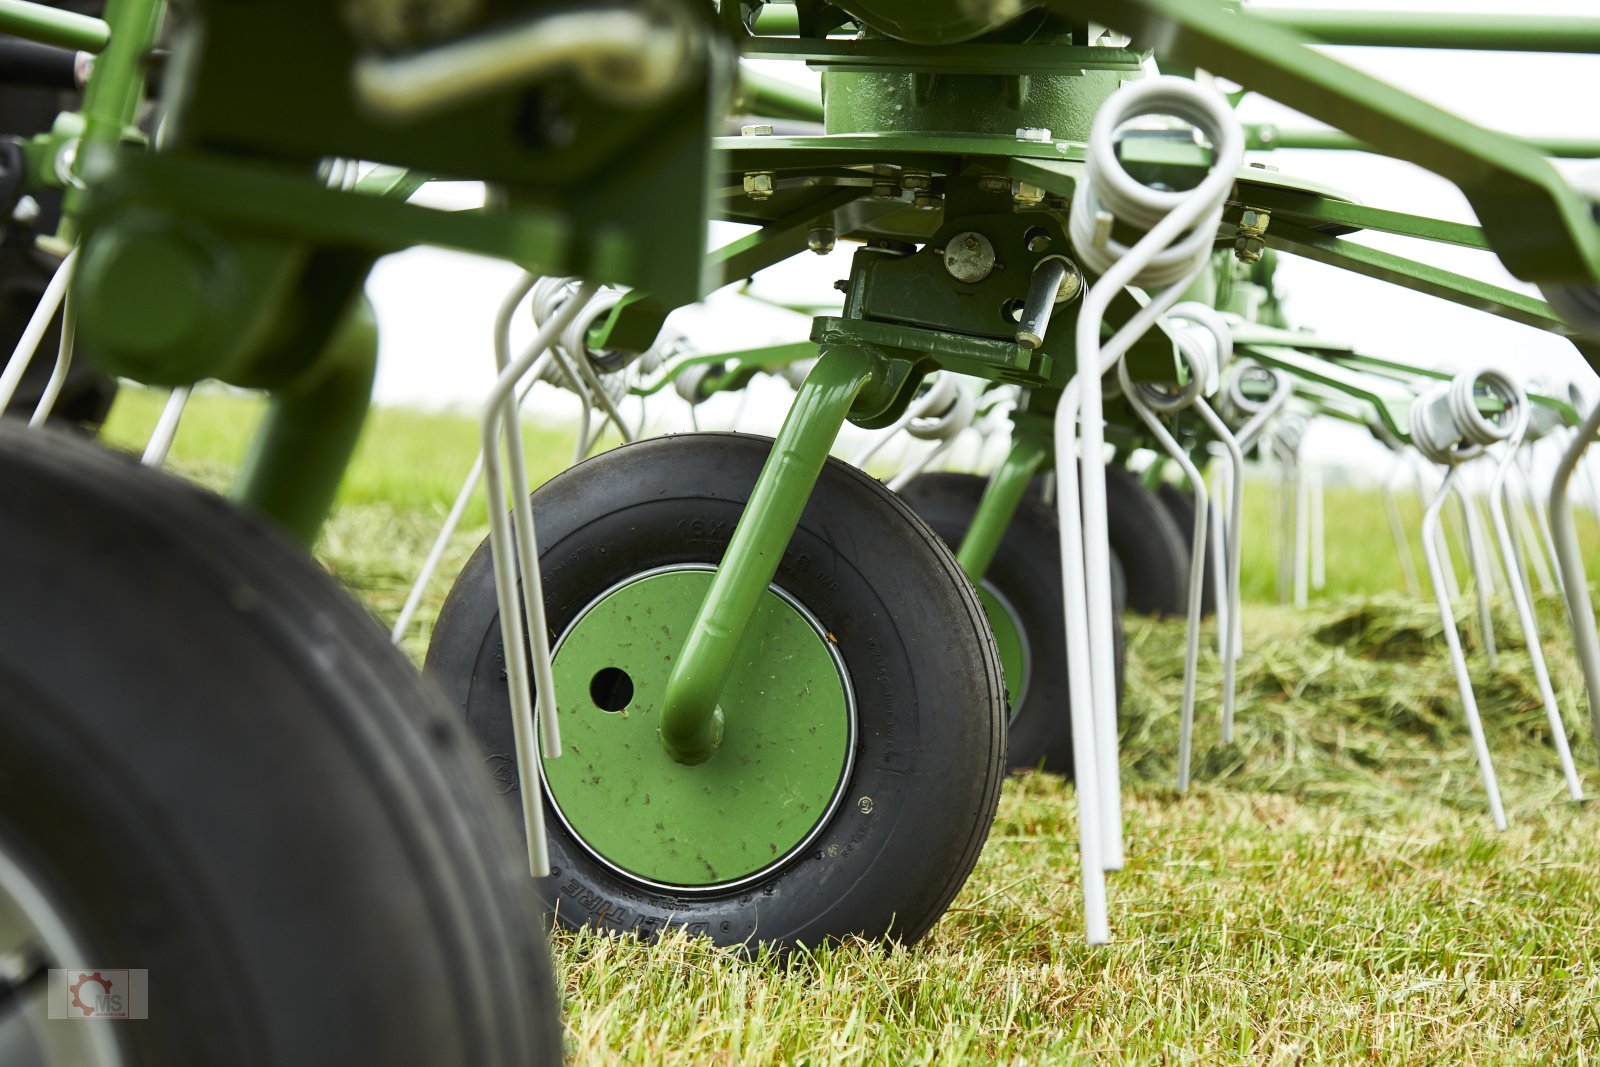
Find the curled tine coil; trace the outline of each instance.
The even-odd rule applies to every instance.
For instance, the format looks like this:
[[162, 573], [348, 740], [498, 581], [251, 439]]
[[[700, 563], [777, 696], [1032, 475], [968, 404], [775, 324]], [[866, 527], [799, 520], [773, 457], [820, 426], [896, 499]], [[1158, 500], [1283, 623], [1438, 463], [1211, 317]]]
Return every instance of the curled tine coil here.
[[[1447, 384], [1441, 384], [1423, 395], [1411, 408], [1410, 428], [1413, 444], [1430, 462], [1452, 467], [1480, 455], [1486, 447], [1508, 438], [1526, 405], [1522, 389], [1505, 374], [1495, 369], [1460, 373]], [[1480, 394], [1500, 400], [1504, 407], [1499, 418], [1486, 416], [1479, 410], [1478, 401]]]

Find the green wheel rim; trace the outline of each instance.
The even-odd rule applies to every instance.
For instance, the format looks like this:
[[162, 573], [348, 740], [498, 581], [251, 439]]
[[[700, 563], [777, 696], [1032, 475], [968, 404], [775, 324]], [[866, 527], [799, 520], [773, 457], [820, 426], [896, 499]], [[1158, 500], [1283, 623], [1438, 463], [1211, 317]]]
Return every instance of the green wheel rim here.
[[649, 885], [681, 891], [724, 890], [763, 876], [803, 850], [826, 823], [842, 794], [854, 753], [856, 712], [847, 674], [832, 636], [799, 604], [777, 587], [770, 587], [747, 633], [722, 701], [725, 718], [723, 742], [711, 760], [692, 766], [670, 759], [658, 736], [657, 703], [714, 571], [707, 565], [684, 565], [647, 572], [614, 586], [582, 610], [557, 643], [554, 661], [564, 755], [542, 763], [545, 792], [562, 823], [591, 855], [620, 873]]
[[983, 582], [978, 589], [978, 594], [994, 635], [1001, 662], [1010, 709], [1010, 720], [1014, 722], [1025, 698], [1031, 674], [1031, 647], [1014, 606], [987, 582]]

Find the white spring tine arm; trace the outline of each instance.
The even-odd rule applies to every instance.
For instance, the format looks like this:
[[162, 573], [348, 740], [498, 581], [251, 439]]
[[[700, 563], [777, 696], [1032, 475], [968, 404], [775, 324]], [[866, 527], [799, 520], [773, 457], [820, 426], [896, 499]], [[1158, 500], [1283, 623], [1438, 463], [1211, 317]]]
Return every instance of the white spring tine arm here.
[[[1231, 580], [1232, 569], [1228, 561], [1230, 521], [1224, 515], [1225, 509], [1219, 506], [1211, 509], [1210, 556], [1209, 564], [1215, 577], [1214, 586], [1218, 591], [1215, 601], [1217, 652], [1218, 660], [1227, 665], [1231, 652], [1232, 614], [1231, 596], [1226, 594], [1223, 582]], [[1218, 464], [1212, 474], [1210, 490], [1213, 499], [1220, 501], [1232, 499], [1227, 464]]]
[[[1222, 734], [1225, 742], [1232, 743], [1237, 683], [1236, 674], [1242, 651], [1242, 600], [1241, 583], [1244, 480], [1243, 471], [1244, 458], [1239, 443], [1225, 423], [1205, 399], [1201, 397], [1193, 405], [1224, 447], [1228, 461], [1220, 468], [1227, 473], [1228, 516], [1226, 521], [1227, 563], [1216, 569], [1215, 589], [1219, 618], [1219, 634], [1227, 633], [1227, 645], [1222, 657], [1224, 673], [1222, 709]], [[1227, 605], [1227, 623], [1221, 619], [1223, 603]], [[1213, 510], [1220, 516], [1223, 510], [1220, 506]]]
[[1584, 676], [1588, 699], [1591, 727], [1596, 743], [1600, 745], [1600, 639], [1597, 635], [1584, 561], [1577, 541], [1568, 497], [1572, 476], [1589, 443], [1600, 430], [1600, 404], [1596, 404], [1572, 438], [1559, 462], [1549, 499], [1549, 516], [1563, 585], [1567, 592], [1567, 606], [1575, 644]]
[[1541, 644], [1537, 623], [1523, 578], [1515, 565], [1515, 548], [1506, 515], [1509, 492], [1508, 477], [1515, 468], [1527, 421], [1527, 407], [1523, 404], [1521, 424], [1513, 433], [1497, 465], [1489, 492], [1489, 510], [1501, 552], [1507, 561], [1507, 582], [1517, 609], [1523, 635], [1563, 775], [1571, 798], [1580, 801], [1583, 795], [1582, 785], [1575, 768], [1562, 716], [1553, 690]]
[[[1066, 652], [1069, 665], [1069, 711], [1073, 738], [1082, 885], [1087, 941], [1093, 946], [1110, 940], [1102, 839], [1105, 824], [1100, 809], [1103, 791], [1098, 780], [1099, 765], [1093, 692], [1086, 666], [1090, 659], [1087, 618], [1087, 598], [1077, 457], [1070, 420], [1061, 417], [1059, 409], [1054, 428], [1056, 467], [1055, 499], [1058, 512], [1066, 628]], [[1082, 385], [1076, 377], [1067, 386], [1060, 401], [1061, 411], [1076, 407], [1075, 391]]]
[[1190, 780], [1194, 711], [1202, 612], [1206, 542], [1210, 527], [1208, 494], [1204, 479], [1185, 451], [1145, 403], [1140, 390], [1129, 380], [1125, 363], [1119, 367], [1125, 400], [1189, 480], [1193, 490], [1194, 515], [1188, 588], [1184, 685], [1180, 716], [1180, 731], [1177, 778], [1177, 790], [1187, 792]]
[[1511, 467], [1506, 486], [1506, 503], [1509, 510], [1510, 528], [1525, 564], [1524, 581], [1531, 575], [1536, 581], [1543, 596], [1561, 590], [1552, 571], [1553, 547], [1544, 537], [1549, 523], [1538, 524], [1534, 518], [1535, 511], [1540, 511], [1523, 461], [1527, 454], [1527, 447], [1518, 450], [1518, 462]]
[[1309, 564], [1311, 534], [1310, 505], [1312, 477], [1310, 473], [1311, 464], [1298, 460], [1296, 464], [1293, 575], [1293, 607], [1303, 609], [1308, 606]]
[[75, 299], [69, 286], [63, 296], [62, 311], [62, 324], [59, 337], [58, 357], [29, 422], [30, 429], [43, 426], [50, 415], [66, 382], [74, 354], [75, 338]]
[[1473, 580], [1486, 658], [1491, 669], [1497, 665], [1498, 653], [1494, 632], [1490, 597], [1494, 594], [1490, 574], [1491, 570], [1473, 502], [1469, 493], [1463, 486], [1464, 478], [1455, 478], [1454, 493], [1461, 511], [1466, 538], [1467, 557]]
[[1440, 559], [1442, 536], [1439, 519], [1442, 505], [1450, 494], [1457, 471], [1453, 467], [1446, 474], [1439, 490], [1425, 511], [1423, 521], [1423, 546], [1447, 645], [1488, 801], [1493, 822], [1497, 830], [1505, 831], [1506, 822], [1494, 770], [1487, 746], [1450, 599], [1446, 594]]
[[1310, 589], [1319, 592], [1326, 589], [1326, 540], [1324, 483], [1321, 465], [1312, 465], [1309, 470], [1310, 476]]
[[1397, 555], [1408, 592], [1417, 598], [1422, 595], [1420, 581], [1416, 571], [1410, 542], [1399, 513], [1394, 484], [1397, 476], [1405, 470], [1401, 455], [1397, 454], [1388, 474], [1382, 484], [1382, 494], [1392, 536], [1395, 542]]
[[[482, 439], [489, 513], [491, 549], [518, 760], [523, 786], [520, 791], [532, 873], [536, 877], [547, 876], [550, 867], [539, 781], [541, 735], [545, 752], [553, 757], [560, 752], [554, 686], [540, 576], [514, 393], [516, 384], [596, 292], [599, 286], [585, 282], [578, 292], [540, 327], [529, 349], [518, 360], [504, 365], [486, 403]], [[506, 488], [500, 453], [503, 435], [515, 496], [516, 522], [507, 515]], [[533, 685], [529, 684], [528, 646], [534, 649], [534, 681], [544, 713], [535, 721]], [[523, 610], [527, 610], [531, 641], [524, 642]], [[519, 569], [523, 586], [522, 604], [517, 591]], [[497, 363], [503, 363], [504, 350], [498, 350]], [[535, 279], [526, 278], [529, 289]]]
[[163, 467], [179, 427], [181, 418], [191, 394], [191, 387], [184, 386], [172, 390], [140, 460], [143, 465], [158, 468]]
[[74, 269], [77, 253], [75, 247], [61, 262], [52, 276], [22, 333], [9, 361], [0, 373], [0, 411], [4, 411], [9, 405], [39, 346], [58, 308], [62, 303]]
[[[409, 592], [406, 600], [391, 630], [391, 643], [399, 644], [412, 623], [421, 601], [461, 520], [482, 475], [484, 462], [481, 449], [475, 458], [451, 507]], [[533, 365], [517, 398], [518, 411], [528, 395], [542, 368], [550, 358], [548, 351]]]
[[[1532, 460], [1531, 455], [1523, 454], [1522, 459], [1524, 464], [1519, 470], [1527, 503], [1528, 510], [1532, 512], [1541, 537], [1543, 546], [1551, 564], [1555, 562], [1555, 547], [1551, 524], [1546, 508], [1548, 501], [1542, 500], [1538, 492], [1536, 481], [1533, 477]], [[1558, 565], [1555, 572], [1556, 585], [1564, 598], [1566, 594]], [[1594, 465], [1590, 464], [1588, 468], [1592, 476]]]

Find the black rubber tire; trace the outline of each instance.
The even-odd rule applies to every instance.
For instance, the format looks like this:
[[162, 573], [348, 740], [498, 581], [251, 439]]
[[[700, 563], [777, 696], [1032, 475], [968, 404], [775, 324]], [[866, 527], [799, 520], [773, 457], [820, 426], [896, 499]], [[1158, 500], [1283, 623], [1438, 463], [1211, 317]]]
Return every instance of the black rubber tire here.
[[[1194, 527], [1194, 499], [1191, 493], [1172, 484], [1163, 482], [1156, 495], [1173, 519], [1180, 532], [1187, 557], [1192, 561], [1192, 542]], [[1211, 547], [1208, 540], [1207, 551], [1203, 561], [1202, 596], [1202, 614], [1206, 617], [1214, 616], [1216, 603], [1215, 574], [1211, 566]], [[1184, 615], [1188, 612], [1187, 586], [1185, 590]]]
[[[1008, 699], [1012, 704], [1008, 730], [1008, 767], [1013, 770], [1040, 768], [1072, 778], [1074, 773], [1065, 636], [1058, 526], [1055, 511], [1033, 495], [1025, 496], [1004, 535], [983, 581], [1012, 606], [1031, 651], [1028, 684], [1018, 707], [1008, 679]], [[902, 498], [955, 552], [963, 539], [988, 482], [986, 478], [964, 473], [938, 472], [918, 476], [899, 490]], [[1117, 702], [1120, 709], [1124, 685], [1125, 641], [1119, 605], [1114, 627]]]
[[1127, 580], [1126, 609], [1142, 615], [1161, 616], [1184, 616], [1187, 610], [1190, 546], [1170, 513], [1157, 496], [1142, 485], [1137, 476], [1119, 467], [1106, 467], [1109, 542]]
[[150, 979], [149, 1021], [110, 1026], [130, 1065], [178, 1065], [558, 1064], [563, 1050], [557, 997], [523, 849], [482, 768], [482, 753], [449, 707], [388, 642], [371, 617], [296, 547], [218, 498], [70, 435], [0, 426], [0, 789], [0, 845], [32, 870], [94, 957], [49, 965], [147, 968]]
[[[675, 894], [629, 878], [601, 864], [553, 815], [548, 825], [557, 918], [564, 925], [649, 934], [681, 926], [721, 944], [813, 945], [854, 935], [913, 943], [936, 922], [972, 870], [992, 822], [1005, 769], [1005, 701], [999, 661], [982, 607], [948, 549], [900, 500], [868, 475], [837, 461], [828, 461], [774, 580], [834, 637], [855, 690], [859, 721], [855, 758], [844, 798], [807, 849], [755, 882], [721, 894]], [[673, 564], [719, 561], [773, 442], [766, 437], [706, 432], [655, 439], [617, 448], [560, 474], [533, 494], [551, 633], [558, 635], [601, 593], [634, 574]], [[474, 554], [446, 600], [430, 644], [426, 669], [457, 703], [492, 756], [502, 762], [508, 792], [518, 788], [488, 544]]]

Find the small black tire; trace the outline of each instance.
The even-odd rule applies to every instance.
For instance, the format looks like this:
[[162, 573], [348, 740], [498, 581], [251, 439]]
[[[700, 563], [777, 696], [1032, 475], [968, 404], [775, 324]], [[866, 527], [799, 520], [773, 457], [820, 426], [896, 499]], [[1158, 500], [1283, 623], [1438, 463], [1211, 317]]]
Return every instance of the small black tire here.
[[0, 855], [47, 899], [90, 958], [52, 959], [48, 966], [146, 969], [149, 980], [148, 1021], [105, 1027], [131, 1065], [558, 1064], [563, 1053], [558, 1001], [524, 849], [482, 769], [482, 753], [449, 707], [387, 640], [372, 618], [296, 547], [221, 499], [68, 434], [0, 427], [0, 819]]
[[[1192, 543], [1195, 513], [1193, 494], [1165, 481], [1158, 490], [1158, 498], [1169, 512], [1180, 532], [1185, 549], [1192, 566]], [[1212, 567], [1211, 547], [1208, 539], [1207, 551], [1202, 562], [1202, 614], [1206, 617], [1214, 616], [1216, 605], [1215, 573]], [[1188, 611], [1186, 587], [1184, 613]]]
[[1187, 611], [1190, 546], [1168, 508], [1132, 472], [1110, 465], [1106, 469], [1109, 543], [1126, 579], [1126, 609], [1136, 613], [1157, 617], [1185, 615]]
[[[1008, 725], [1008, 765], [1011, 770], [1042, 769], [1072, 778], [1074, 772], [1069, 695], [1057, 514], [1035, 494], [1024, 496], [979, 587], [995, 594], [1021, 634], [1026, 647], [1027, 672], [1023, 682], [1007, 677], [1010, 717]], [[955, 551], [959, 548], [986, 488], [987, 480], [969, 473], [941, 472], [919, 475], [900, 489], [901, 498]], [[1125, 663], [1125, 637], [1118, 603], [1113, 625], [1118, 707], [1122, 701]]]
[[[999, 662], [982, 608], [947, 547], [897, 497], [864, 473], [832, 459], [826, 465], [777, 571], [773, 585], [806, 609], [827, 633], [857, 694], [854, 759], [842, 777], [841, 802], [820, 817], [809, 844], [736, 888], [689, 893], [649, 883], [603, 861], [559, 818], [545, 790], [552, 872], [551, 894], [560, 924], [649, 935], [674, 926], [727, 945], [765, 943], [781, 949], [857, 936], [915, 942], [936, 922], [971, 872], [992, 823], [1005, 768], [1005, 702]], [[585, 461], [552, 479], [533, 494], [549, 625], [558, 642], [591, 603], [636, 575], [720, 561], [773, 443], [767, 437], [699, 432], [638, 442]], [[500, 768], [508, 795], [519, 789], [489, 548], [486, 542], [469, 561], [447, 598], [430, 642], [426, 668], [457, 704]], [[651, 717], [656, 694], [636, 694], [630, 713]], [[625, 809], [618, 797], [617, 818], [643, 818], [647, 808]], [[652, 717], [648, 723], [647, 744], [656, 744]]]

